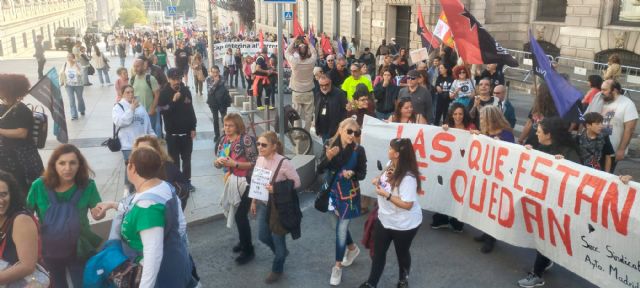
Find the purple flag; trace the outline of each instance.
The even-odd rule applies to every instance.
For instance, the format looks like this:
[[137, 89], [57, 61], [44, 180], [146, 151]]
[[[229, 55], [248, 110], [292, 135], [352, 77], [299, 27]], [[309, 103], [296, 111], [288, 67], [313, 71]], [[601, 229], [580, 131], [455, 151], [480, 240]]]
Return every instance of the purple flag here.
[[[556, 72], [552, 67], [550, 62], [543, 50], [534, 37], [530, 30], [529, 32], [531, 48], [534, 58], [534, 66], [535, 72], [543, 78], [550, 91], [560, 117], [567, 119], [565, 116], [582, 98], [582, 93], [577, 89], [567, 80]], [[567, 118], [573, 119], [571, 116]]]

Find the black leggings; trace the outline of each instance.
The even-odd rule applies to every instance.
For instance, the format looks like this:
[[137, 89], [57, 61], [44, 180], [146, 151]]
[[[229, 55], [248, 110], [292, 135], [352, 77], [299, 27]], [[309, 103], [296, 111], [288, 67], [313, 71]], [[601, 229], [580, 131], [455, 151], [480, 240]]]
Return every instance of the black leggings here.
[[243, 252], [248, 253], [253, 253], [253, 248], [252, 241], [250, 224], [248, 214], [252, 200], [248, 197], [249, 191], [249, 187], [248, 185], [241, 199], [241, 201], [234, 215], [237, 228], [239, 236], [239, 241]]
[[438, 97], [435, 115], [435, 120], [434, 122], [436, 126], [438, 126], [442, 123], [446, 123], [449, 106], [451, 102], [451, 100], [449, 97], [448, 92], [442, 92], [444, 93], [439, 93], [437, 97]]
[[411, 264], [410, 246], [420, 226], [410, 230], [402, 231], [395, 230], [384, 228], [380, 221], [381, 220], [376, 220], [374, 231], [374, 254], [370, 274], [367, 282], [373, 286], [376, 287], [383, 272], [386, 261], [386, 255], [392, 241], [393, 241], [398, 260], [399, 272], [399, 280], [406, 279], [409, 275]]
[[537, 276], [541, 278], [546, 268], [550, 265], [551, 261], [551, 260], [543, 255], [538, 251], [537, 250], [536, 258], [534, 264], [534, 266], [533, 273]]

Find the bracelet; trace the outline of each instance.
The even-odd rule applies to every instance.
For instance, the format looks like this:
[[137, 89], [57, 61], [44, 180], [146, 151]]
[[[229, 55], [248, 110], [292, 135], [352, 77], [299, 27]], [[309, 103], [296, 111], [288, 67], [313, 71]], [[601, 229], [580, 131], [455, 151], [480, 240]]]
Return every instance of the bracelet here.
[[392, 193], [389, 193], [389, 194], [386, 198], [387, 201], [391, 201], [390, 200], [392, 196]]

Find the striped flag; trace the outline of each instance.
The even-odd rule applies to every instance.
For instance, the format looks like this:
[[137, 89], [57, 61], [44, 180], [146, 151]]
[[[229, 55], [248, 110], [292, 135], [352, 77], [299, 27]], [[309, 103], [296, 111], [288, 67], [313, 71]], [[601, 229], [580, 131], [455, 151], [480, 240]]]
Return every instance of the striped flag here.
[[68, 133], [65, 116], [63, 99], [61, 94], [60, 85], [56, 68], [54, 67], [48, 71], [46, 75], [41, 79], [30, 89], [29, 93], [44, 106], [48, 108], [52, 116], [54, 123], [54, 134], [60, 143], [68, 143]]
[[456, 47], [455, 46], [453, 36], [449, 26], [447, 18], [443, 10], [440, 15], [433, 34], [437, 37], [442, 40], [444, 44], [452, 48]]

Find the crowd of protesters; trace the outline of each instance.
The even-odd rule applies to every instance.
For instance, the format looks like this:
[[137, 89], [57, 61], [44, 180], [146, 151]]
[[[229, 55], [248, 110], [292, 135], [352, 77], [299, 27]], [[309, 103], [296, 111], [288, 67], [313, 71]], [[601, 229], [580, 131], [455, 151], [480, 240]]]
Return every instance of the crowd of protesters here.
[[[241, 86], [258, 99], [258, 109], [274, 108], [279, 51], [262, 50], [256, 55], [245, 55], [239, 50], [226, 50], [220, 66], [206, 67], [208, 43], [205, 34], [177, 40], [164, 34], [119, 34], [104, 37], [110, 52], [121, 59], [111, 117], [122, 145], [127, 196], [119, 202], [102, 201], [88, 161], [76, 146], [65, 144], [55, 148], [45, 167], [30, 137], [34, 117], [22, 101], [30, 86], [25, 76], [0, 73], [0, 205], [1, 228], [8, 241], [2, 259], [15, 266], [0, 273], [0, 284], [10, 283], [34, 272], [39, 263], [48, 269], [54, 287], [81, 287], [89, 281], [102, 284], [109, 280], [95, 271], [125, 274], [138, 270], [140, 287], [197, 287], [199, 278], [189, 252], [183, 211], [190, 193], [196, 192], [191, 182], [191, 159], [197, 124], [193, 97], [204, 97], [213, 115], [216, 147], [213, 166], [223, 171], [223, 206], [229, 227], [236, 225], [239, 241], [232, 249], [240, 266], [255, 258], [249, 215], [258, 216], [258, 239], [270, 248], [274, 255], [271, 271], [264, 281], [268, 284], [277, 282], [283, 275], [285, 261], [289, 254], [284, 236], [300, 237], [300, 222], [295, 207], [280, 208], [282, 194], [300, 187], [300, 179], [273, 131], [256, 138], [249, 135], [240, 114], [226, 112], [231, 103], [228, 89]], [[374, 54], [369, 47], [359, 50], [352, 40], [332, 41], [322, 34], [319, 39], [292, 36], [283, 55], [291, 72], [289, 84], [294, 109], [303, 117], [294, 124], [318, 135], [325, 144], [316, 170], [324, 175], [323, 189], [328, 190], [325, 208], [335, 224], [335, 257], [328, 284], [340, 285], [344, 269], [354, 262], [361, 251], [350, 233], [351, 220], [370, 212], [371, 229], [365, 234], [373, 245], [370, 275], [360, 287], [376, 287], [384, 270], [388, 248], [393, 241], [399, 268], [398, 287], [408, 287], [411, 268], [410, 246], [424, 220], [418, 197], [422, 190], [418, 166], [410, 139], [392, 139], [388, 148], [388, 162], [374, 182], [377, 202], [359, 193], [366, 175], [366, 144], [360, 138], [365, 114], [387, 122], [435, 125], [445, 130], [459, 129], [514, 143], [610, 173], [625, 156], [638, 118], [636, 107], [616, 80], [615, 64], [603, 79], [597, 75], [589, 76], [590, 90], [582, 102], [586, 109], [583, 123], [560, 119], [548, 87], [541, 82], [522, 134], [515, 138], [516, 113], [508, 98], [501, 64], [469, 65], [457, 57], [454, 49], [444, 46], [434, 50], [428, 59], [413, 64], [406, 49], [391, 39], [388, 45], [384, 40]], [[102, 84], [110, 85], [109, 61], [95, 44], [84, 48], [81, 41], [69, 53], [60, 75], [69, 97], [72, 121], [85, 114], [83, 90], [89, 83], [90, 69], [95, 69]], [[268, 201], [249, 198], [251, 177], [258, 169], [270, 171], [272, 178], [268, 185]], [[538, 251], [532, 273], [517, 283], [522, 287], [544, 286], [543, 274], [553, 263]], [[117, 210], [108, 239], [102, 239], [89, 230], [89, 216], [98, 221], [109, 209]], [[462, 232], [465, 224], [452, 216], [435, 214], [429, 227]], [[126, 273], [100, 260], [119, 255], [131, 260]], [[491, 253], [497, 240], [487, 233], [476, 236], [483, 253]], [[217, 33], [213, 42], [257, 41], [257, 36], [248, 37]], [[133, 55], [133, 67], [125, 67], [126, 55]], [[174, 63], [170, 63], [167, 53], [174, 53]], [[630, 182], [630, 176], [622, 175], [622, 182]], [[274, 40], [275, 35], [267, 34], [265, 40]], [[620, 64], [614, 56], [609, 63]], [[190, 72], [194, 82], [189, 86]], [[91, 57], [85, 52], [93, 48]]]

